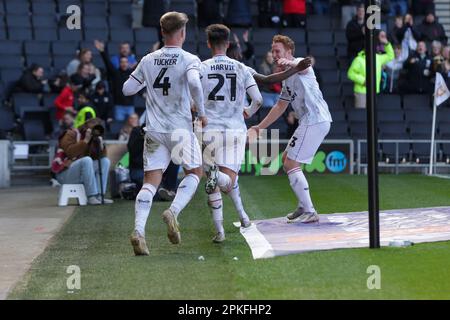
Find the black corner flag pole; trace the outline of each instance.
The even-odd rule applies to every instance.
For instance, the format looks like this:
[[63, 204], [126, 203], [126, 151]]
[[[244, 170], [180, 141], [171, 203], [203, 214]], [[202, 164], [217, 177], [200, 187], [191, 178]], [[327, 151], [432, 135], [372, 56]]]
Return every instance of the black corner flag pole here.
[[380, 7], [375, 12], [372, 10], [375, 3], [375, 0], [365, 0], [365, 7], [366, 12], [365, 27], [366, 77], [367, 122], [368, 172], [368, 198], [369, 220], [369, 238], [370, 248], [380, 248], [379, 213], [378, 175], [377, 145], [378, 145], [377, 133], [376, 100], [376, 60], [374, 32], [375, 27], [373, 17], [369, 19], [373, 14], [380, 15]]

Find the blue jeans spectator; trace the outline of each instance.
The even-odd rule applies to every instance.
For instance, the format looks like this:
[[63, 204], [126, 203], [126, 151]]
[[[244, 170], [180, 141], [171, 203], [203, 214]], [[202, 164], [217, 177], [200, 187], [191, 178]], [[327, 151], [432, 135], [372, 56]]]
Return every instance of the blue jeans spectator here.
[[406, 15], [406, 14], [408, 10], [408, 1], [406, 0], [391, 0], [390, 3], [390, 9], [389, 16], [391, 16], [402, 15], [402, 16]]
[[135, 113], [135, 109], [134, 106], [120, 105], [116, 105], [114, 111], [114, 116], [115, 120], [120, 121], [125, 121], [131, 114]]
[[315, 14], [321, 15], [325, 14], [329, 12], [330, 2], [329, 0], [313, 0], [312, 2], [314, 9]]
[[[100, 195], [100, 181], [98, 160], [94, 160], [90, 157], [86, 156], [75, 161], [67, 169], [56, 175], [58, 182], [62, 184], [83, 184], [86, 192], [86, 196], [89, 197]], [[110, 166], [110, 161], [106, 156], [101, 159], [102, 178], [103, 192], [106, 193], [108, 175]]]
[[266, 92], [262, 91], [261, 94], [263, 98], [263, 103], [262, 107], [269, 108], [273, 107], [276, 103], [278, 101], [279, 95], [280, 94], [276, 93]]

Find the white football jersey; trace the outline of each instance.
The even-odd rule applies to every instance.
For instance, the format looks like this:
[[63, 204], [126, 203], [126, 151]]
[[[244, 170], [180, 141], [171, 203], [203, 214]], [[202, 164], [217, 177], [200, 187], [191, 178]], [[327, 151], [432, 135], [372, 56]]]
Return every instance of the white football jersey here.
[[246, 130], [246, 126], [243, 115], [244, 107], [247, 107], [246, 90], [249, 88], [257, 85], [255, 81], [245, 65], [224, 55], [216, 55], [213, 58], [203, 61], [201, 69], [201, 78], [205, 101], [205, 112], [208, 120], [208, 124], [203, 131], [214, 130], [225, 130], [229, 129], [240, 130]]
[[147, 92], [146, 99], [146, 126], [147, 130], [163, 133], [169, 133], [177, 129], [184, 129], [192, 131], [191, 98], [187, 78], [187, 71], [193, 68], [200, 70], [201, 61], [198, 57], [185, 51], [179, 47], [164, 47], [159, 50], [155, 51], [144, 56], [131, 76], [141, 83], [146, 83], [146, 88]]
[[[325, 101], [321, 92], [312, 67], [309, 67], [304, 74], [295, 74], [282, 82], [282, 90], [280, 95], [280, 99], [290, 102], [292, 107], [301, 124], [312, 125], [322, 122], [331, 122], [332, 120], [326, 101]], [[300, 62], [304, 58], [295, 59], [296, 63]]]

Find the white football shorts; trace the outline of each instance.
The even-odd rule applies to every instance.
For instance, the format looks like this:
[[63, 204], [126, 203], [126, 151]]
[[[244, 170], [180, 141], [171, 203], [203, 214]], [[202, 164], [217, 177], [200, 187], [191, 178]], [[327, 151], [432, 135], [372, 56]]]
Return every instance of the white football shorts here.
[[244, 159], [247, 135], [245, 131], [237, 130], [227, 130], [225, 131], [210, 131], [204, 132], [202, 137], [203, 149], [203, 159], [204, 169], [207, 170], [209, 166], [215, 165], [228, 168], [237, 173], [238, 173]]
[[176, 164], [180, 165], [185, 169], [190, 170], [202, 166], [201, 154], [201, 150], [197, 139], [193, 132], [180, 129], [170, 133], [162, 133], [151, 131], [147, 131], [145, 137], [143, 157], [144, 171], [148, 171], [160, 169], [165, 171], [171, 160]]
[[328, 133], [329, 132], [331, 123], [329, 122], [321, 122], [316, 124], [312, 125], [299, 124], [298, 128], [295, 131], [288, 144], [286, 148], [287, 156], [290, 159], [303, 164], [311, 164], [316, 153], [319, 147]]

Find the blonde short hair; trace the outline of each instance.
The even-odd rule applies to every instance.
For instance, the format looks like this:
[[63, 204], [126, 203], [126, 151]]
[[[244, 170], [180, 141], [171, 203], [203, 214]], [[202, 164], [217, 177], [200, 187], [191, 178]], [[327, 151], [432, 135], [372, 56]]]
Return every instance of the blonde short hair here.
[[186, 14], [184, 13], [177, 12], [173, 11], [174, 12], [168, 12], [163, 15], [160, 19], [160, 24], [162, 32], [167, 35], [171, 35], [181, 29], [187, 24], [189, 20]]
[[275, 35], [273, 38], [272, 42], [275, 43], [282, 43], [286, 50], [290, 49], [292, 51], [292, 55], [294, 55], [295, 49], [295, 44], [293, 40], [290, 37], [282, 35]]

